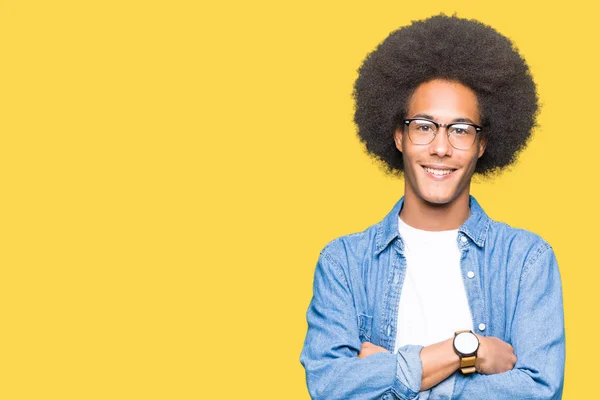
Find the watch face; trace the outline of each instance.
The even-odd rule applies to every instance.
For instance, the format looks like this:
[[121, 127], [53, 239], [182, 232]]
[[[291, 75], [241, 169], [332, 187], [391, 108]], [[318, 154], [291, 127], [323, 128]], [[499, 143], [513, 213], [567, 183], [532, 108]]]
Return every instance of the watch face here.
[[473, 333], [469, 332], [462, 332], [457, 335], [454, 340], [454, 345], [457, 351], [463, 354], [471, 354], [475, 352], [478, 348], [479, 342], [477, 338]]

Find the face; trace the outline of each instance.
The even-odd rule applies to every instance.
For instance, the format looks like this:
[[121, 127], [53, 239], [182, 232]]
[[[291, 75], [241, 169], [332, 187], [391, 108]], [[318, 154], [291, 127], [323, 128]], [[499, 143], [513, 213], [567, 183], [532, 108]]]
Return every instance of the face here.
[[[403, 154], [405, 181], [405, 196], [427, 203], [440, 205], [452, 203], [457, 199], [469, 196], [471, 178], [474, 172], [477, 160], [483, 155], [486, 141], [478, 136], [472, 147], [466, 150], [457, 150], [450, 145], [446, 129], [440, 127], [438, 133], [430, 144], [418, 145], [411, 142], [406, 127], [402, 126], [395, 131], [395, 145]], [[469, 122], [480, 125], [477, 97], [471, 89], [457, 82], [437, 79], [422, 84], [417, 88], [409, 101], [406, 118], [422, 117], [443, 124], [455, 122]]]

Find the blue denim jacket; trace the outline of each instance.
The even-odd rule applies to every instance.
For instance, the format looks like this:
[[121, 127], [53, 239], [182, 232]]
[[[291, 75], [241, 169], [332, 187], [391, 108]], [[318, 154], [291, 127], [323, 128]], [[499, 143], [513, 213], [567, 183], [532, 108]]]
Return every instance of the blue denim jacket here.
[[[560, 399], [562, 395], [565, 355], [565, 339], [560, 276], [554, 252], [548, 244], [535, 234], [493, 221], [486, 215], [475, 199], [470, 197], [470, 218], [460, 227], [457, 241], [461, 254], [461, 268], [476, 334], [497, 337], [512, 345], [518, 359], [513, 369], [502, 374], [486, 375], [476, 373], [464, 376], [457, 372], [430, 390], [421, 392], [422, 366], [419, 355], [422, 346], [406, 345], [393, 355], [396, 334], [398, 305], [406, 267], [403, 241], [398, 231], [398, 216], [403, 204], [402, 198], [381, 222], [361, 232], [341, 237], [328, 244], [321, 253], [315, 271], [313, 296], [307, 314], [308, 330], [300, 360], [305, 368], [308, 390], [314, 399], [512, 399]], [[357, 357], [363, 341], [369, 341], [390, 350], [361, 359]]]

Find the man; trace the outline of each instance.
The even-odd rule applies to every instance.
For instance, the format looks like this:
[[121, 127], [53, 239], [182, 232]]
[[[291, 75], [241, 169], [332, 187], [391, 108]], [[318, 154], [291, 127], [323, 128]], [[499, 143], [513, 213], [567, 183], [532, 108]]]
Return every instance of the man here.
[[364, 61], [355, 85], [356, 119], [359, 135], [369, 152], [386, 165], [391, 173], [404, 173], [405, 195], [382, 221], [362, 232], [335, 239], [322, 250], [316, 269], [313, 298], [307, 313], [308, 331], [301, 356], [311, 397], [319, 399], [561, 399], [565, 353], [565, 341], [560, 276], [552, 248], [537, 235], [491, 220], [469, 192], [472, 174], [490, 175], [511, 164], [530, 136], [538, 109], [535, 85], [526, 64], [507, 38], [480, 22], [439, 15], [395, 31]]

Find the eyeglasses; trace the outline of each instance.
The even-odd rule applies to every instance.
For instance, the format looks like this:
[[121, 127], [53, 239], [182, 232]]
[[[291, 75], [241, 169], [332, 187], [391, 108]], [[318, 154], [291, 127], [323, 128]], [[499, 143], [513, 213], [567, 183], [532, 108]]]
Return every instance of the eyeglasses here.
[[408, 128], [408, 136], [412, 143], [419, 145], [426, 145], [431, 143], [439, 132], [439, 128], [445, 127], [450, 145], [456, 149], [462, 150], [466, 150], [472, 147], [478, 134], [483, 129], [479, 126], [474, 124], [463, 122], [459, 122], [447, 124], [438, 123], [427, 119], [419, 118], [403, 119], [403, 122]]

